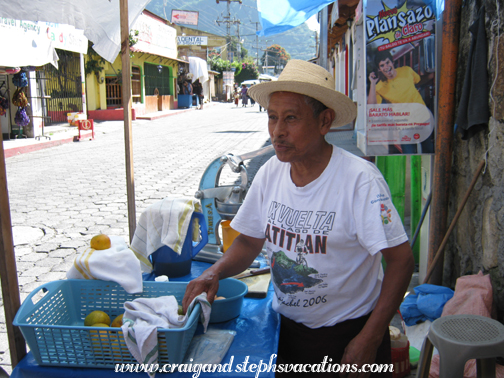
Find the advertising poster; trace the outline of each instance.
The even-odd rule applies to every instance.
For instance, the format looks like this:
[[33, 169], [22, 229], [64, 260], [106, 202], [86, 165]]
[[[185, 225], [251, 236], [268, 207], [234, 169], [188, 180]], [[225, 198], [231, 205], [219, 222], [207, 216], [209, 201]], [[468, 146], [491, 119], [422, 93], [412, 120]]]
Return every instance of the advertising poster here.
[[428, 0], [399, 1], [395, 0], [368, 0], [364, 23], [366, 39], [367, 95], [367, 119], [366, 130], [367, 146], [372, 147], [384, 146], [385, 154], [434, 154], [435, 104], [435, 24], [436, 20], [435, 3]]

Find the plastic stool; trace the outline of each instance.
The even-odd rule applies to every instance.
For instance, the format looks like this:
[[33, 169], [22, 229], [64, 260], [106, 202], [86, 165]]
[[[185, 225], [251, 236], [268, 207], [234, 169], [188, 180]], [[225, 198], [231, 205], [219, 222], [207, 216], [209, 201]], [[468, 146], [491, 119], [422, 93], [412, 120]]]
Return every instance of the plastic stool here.
[[504, 356], [504, 325], [497, 321], [483, 316], [469, 315], [459, 315], [447, 316], [439, 318], [432, 323], [428, 334], [424, 341], [420, 357], [417, 378], [428, 378], [433, 348], [437, 348], [440, 358], [440, 378], [463, 378], [465, 363], [470, 359], [477, 359], [477, 378], [495, 378], [495, 357]]

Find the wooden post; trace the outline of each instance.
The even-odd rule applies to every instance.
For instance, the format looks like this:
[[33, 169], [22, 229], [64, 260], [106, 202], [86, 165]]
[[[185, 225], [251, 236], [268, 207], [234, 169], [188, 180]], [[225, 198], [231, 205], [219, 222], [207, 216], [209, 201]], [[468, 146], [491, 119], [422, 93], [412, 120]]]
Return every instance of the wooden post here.
[[130, 242], [131, 242], [135, 231], [136, 225], [135, 197], [134, 186], [134, 176], [133, 157], [131, 111], [132, 105], [131, 82], [131, 77], [129, 35], [128, 0], [120, 0], [120, 7], [121, 43], [122, 73], [122, 97], [124, 113], [124, 126], [125, 148], [127, 191], [129, 232]]
[[14, 250], [8, 193], [4, 151], [2, 134], [0, 132], [0, 272], [5, 319], [12, 367], [14, 368], [26, 354], [26, 344], [19, 328], [12, 325], [14, 318], [20, 306], [20, 301], [18, 281]]
[[434, 164], [431, 211], [430, 216], [428, 263], [428, 268], [433, 270], [430, 284], [441, 285], [443, 280], [444, 255], [441, 255], [439, 263], [435, 264], [434, 259], [447, 230], [448, 210], [450, 187], [452, 155], [453, 147], [453, 132], [455, 117], [455, 97], [460, 24], [461, 0], [446, 0], [443, 13], [442, 44], [442, 52], [441, 66], [439, 72], [440, 76], [438, 110], [438, 127], [436, 135], [436, 150]]

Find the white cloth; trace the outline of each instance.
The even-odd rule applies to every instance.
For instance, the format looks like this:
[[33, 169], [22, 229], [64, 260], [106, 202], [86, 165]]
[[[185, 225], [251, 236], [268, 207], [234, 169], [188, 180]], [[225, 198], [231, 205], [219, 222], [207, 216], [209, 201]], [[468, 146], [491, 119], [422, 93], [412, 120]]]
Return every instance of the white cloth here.
[[[168, 197], [149, 206], [141, 215], [136, 228], [131, 244], [131, 248], [136, 254], [141, 263], [141, 268], [143, 272], [150, 273], [152, 270], [152, 265], [149, 260], [149, 256], [163, 246], [167, 246], [180, 255], [186, 237], [193, 212], [196, 211], [201, 212], [201, 205], [197, 200], [189, 198], [168, 198]], [[199, 233], [199, 227], [194, 227], [194, 234]]]
[[207, 293], [202, 293], [192, 301], [185, 315], [178, 315], [178, 304], [175, 296], [165, 296], [154, 298], [138, 298], [132, 301], [128, 301], [124, 303], [125, 312], [123, 316], [123, 322], [122, 329], [125, 342], [129, 350], [138, 363], [145, 364], [153, 364], [157, 363], [159, 354], [158, 345], [157, 328], [171, 329], [172, 328], [181, 328], [185, 326], [195, 305], [200, 302], [201, 308], [201, 321], [204, 327], [204, 332], [206, 332], [211, 312], [211, 306], [207, 299]]
[[204, 83], [205, 82], [209, 79], [207, 62], [204, 60], [200, 58], [196, 57], [189, 57], [189, 71], [192, 75], [193, 74], [192, 80], [193, 84], [195, 81], [199, 79], [200, 83]]
[[[84, 35], [94, 43], [93, 49], [106, 60], [112, 64], [121, 50], [120, 0], [82, 0], [78, 1], [58, 0], [40, 0], [22, 3], [5, 0], [0, 0], [0, 6], [2, 17], [30, 21], [40, 21], [71, 25], [84, 31]], [[150, 0], [136, 0], [128, 2], [128, 16], [129, 25], [124, 27], [131, 30], [134, 23]], [[16, 50], [4, 52], [14, 54]]]
[[[278, 312], [311, 328], [333, 325], [342, 321], [366, 315], [373, 309], [379, 296], [383, 274], [380, 251], [385, 248], [396, 246], [408, 240], [399, 216], [393, 205], [387, 184], [376, 167], [372, 164], [343, 150], [333, 146], [332, 157], [324, 172], [314, 181], [303, 187], [296, 187], [290, 177], [290, 164], [280, 162], [274, 155], [258, 172], [245, 199], [231, 225], [236, 231], [255, 238], [266, 238], [266, 245], [272, 268], [272, 280], [276, 294], [272, 307]], [[305, 243], [304, 253], [296, 254], [296, 245], [301, 238]], [[306, 260], [306, 267], [295, 262], [297, 258]]]
[[89, 247], [75, 258], [74, 263], [67, 272], [67, 279], [94, 279], [115, 282], [119, 284], [129, 293], [139, 293], [143, 291], [143, 284], [142, 273], [140, 267], [140, 262], [133, 251], [128, 248], [123, 238], [116, 236], [110, 236], [112, 247], [105, 250], [96, 250]]

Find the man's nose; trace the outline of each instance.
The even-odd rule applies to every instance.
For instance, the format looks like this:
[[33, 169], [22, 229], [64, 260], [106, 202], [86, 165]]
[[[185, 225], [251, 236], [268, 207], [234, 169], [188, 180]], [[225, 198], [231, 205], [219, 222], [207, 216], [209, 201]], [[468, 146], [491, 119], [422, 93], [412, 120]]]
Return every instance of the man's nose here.
[[271, 133], [274, 138], [279, 137], [283, 137], [285, 136], [287, 131], [285, 122], [281, 121], [282, 120], [277, 120], [272, 126], [271, 124], [270, 131]]

